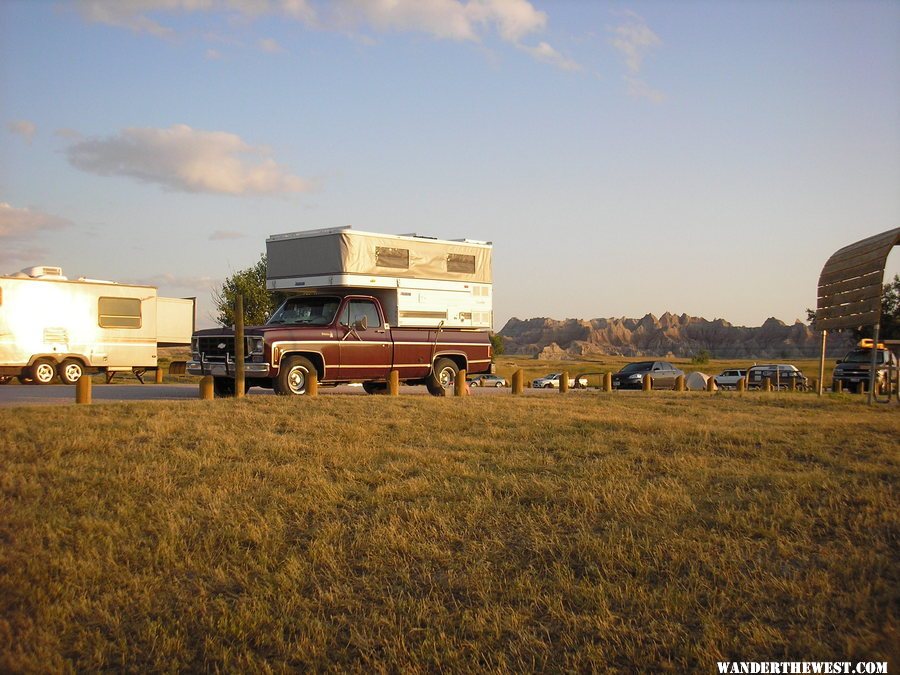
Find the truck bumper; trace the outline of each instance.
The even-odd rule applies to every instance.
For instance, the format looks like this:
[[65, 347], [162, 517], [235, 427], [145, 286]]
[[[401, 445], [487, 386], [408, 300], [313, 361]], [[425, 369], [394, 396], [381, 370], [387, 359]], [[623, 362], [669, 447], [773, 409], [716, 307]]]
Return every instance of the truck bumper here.
[[[187, 373], [194, 375], [199, 375], [203, 376], [208, 375], [224, 377], [235, 377], [235, 364], [233, 363], [190, 361], [187, 364]], [[265, 363], [245, 363], [244, 367], [245, 377], [255, 377], [260, 378], [269, 376], [269, 365]]]

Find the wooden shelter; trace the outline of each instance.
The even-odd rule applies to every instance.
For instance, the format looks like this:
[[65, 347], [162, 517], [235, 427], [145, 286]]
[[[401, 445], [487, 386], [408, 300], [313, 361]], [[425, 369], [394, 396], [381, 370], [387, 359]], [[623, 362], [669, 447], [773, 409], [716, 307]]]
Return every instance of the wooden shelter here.
[[[828, 330], [833, 330], [873, 326], [874, 343], [878, 342], [879, 334], [884, 273], [887, 259], [894, 246], [900, 244], [900, 227], [862, 240], [838, 250], [828, 260], [823, 268], [819, 279], [816, 318], [816, 328], [822, 330], [822, 344], [819, 385], [819, 395], [823, 390], [825, 351]], [[877, 350], [873, 349], [868, 392], [870, 403], [872, 399], [876, 371], [875, 364]]]

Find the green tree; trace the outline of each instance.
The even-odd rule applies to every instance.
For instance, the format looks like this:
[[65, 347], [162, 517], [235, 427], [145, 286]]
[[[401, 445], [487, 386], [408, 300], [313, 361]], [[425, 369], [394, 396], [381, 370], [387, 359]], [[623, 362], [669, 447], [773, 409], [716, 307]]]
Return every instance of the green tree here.
[[229, 327], [234, 325], [234, 304], [238, 294], [243, 294], [244, 320], [246, 325], [262, 325], [286, 297], [284, 293], [267, 291], [266, 286], [266, 257], [264, 253], [254, 266], [236, 272], [226, 279], [219, 291], [215, 292], [213, 297], [217, 314], [216, 319], [222, 326]]
[[490, 338], [491, 343], [492, 347], [492, 352], [494, 356], [499, 356], [503, 354], [505, 350], [503, 339], [503, 337], [495, 333], [491, 333]]

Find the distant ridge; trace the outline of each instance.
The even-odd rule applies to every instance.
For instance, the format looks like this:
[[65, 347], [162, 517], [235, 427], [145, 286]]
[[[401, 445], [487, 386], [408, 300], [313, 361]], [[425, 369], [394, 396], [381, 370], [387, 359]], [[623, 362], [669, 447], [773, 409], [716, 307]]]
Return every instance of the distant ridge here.
[[[821, 335], [799, 321], [789, 325], [775, 318], [769, 318], [759, 327], [734, 326], [723, 319], [709, 320], [684, 314], [679, 316], [667, 312], [658, 318], [650, 313], [639, 319], [627, 318], [598, 318], [589, 320], [536, 318], [523, 320], [511, 318], [500, 332], [507, 353], [529, 355], [547, 359], [562, 359], [593, 355], [658, 356], [690, 357], [705, 349], [714, 358], [752, 358], [779, 359], [815, 357], [819, 355]], [[829, 335], [828, 356], [843, 355], [855, 342], [850, 335]]]

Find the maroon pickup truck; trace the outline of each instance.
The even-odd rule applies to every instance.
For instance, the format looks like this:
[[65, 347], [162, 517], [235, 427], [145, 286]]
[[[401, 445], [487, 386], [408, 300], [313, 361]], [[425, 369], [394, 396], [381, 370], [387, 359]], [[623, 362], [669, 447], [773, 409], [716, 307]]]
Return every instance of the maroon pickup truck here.
[[[295, 295], [284, 302], [264, 326], [245, 328], [245, 385], [272, 388], [280, 395], [301, 395], [305, 393], [309, 374], [315, 372], [319, 382], [327, 385], [360, 382], [369, 394], [385, 389], [390, 370], [398, 370], [401, 383], [424, 384], [433, 395], [444, 395], [446, 389], [452, 386], [461, 368], [471, 374], [491, 372], [492, 355], [489, 334], [483, 330], [451, 328], [391, 328], [385, 320], [385, 313], [378, 299], [369, 295]], [[234, 331], [218, 328], [198, 331], [192, 337], [192, 356], [186, 368], [191, 375], [213, 375], [217, 396], [234, 394], [235, 378]]]

